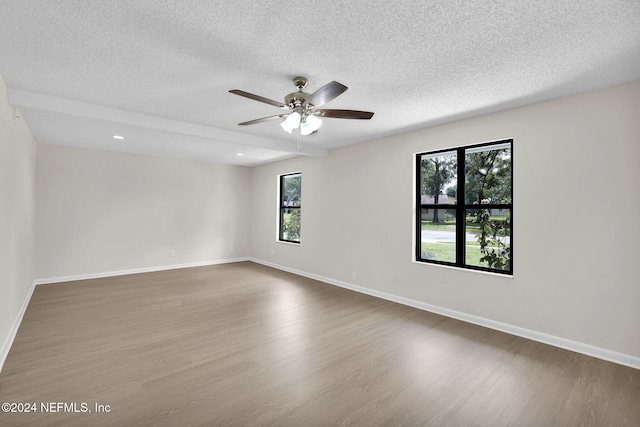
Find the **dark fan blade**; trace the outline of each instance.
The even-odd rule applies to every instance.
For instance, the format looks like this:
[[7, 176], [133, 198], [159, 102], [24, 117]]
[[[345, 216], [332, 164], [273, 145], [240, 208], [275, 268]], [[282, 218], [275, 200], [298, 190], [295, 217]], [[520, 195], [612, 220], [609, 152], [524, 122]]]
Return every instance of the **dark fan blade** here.
[[359, 111], [353, 110], [331, 109], [322, 109], [318, 110], [314, 110], [316, 114], [321, 117], [335, 118], [348, 119], [371, 119], [374, 114], [373, 112]]
[[335, 81], [332, 81], [319, 89], [315, 92], [307, 99], [303, 105], [305, 106], [310, 104], [315, 107], [319, 107], [332, 100], [347, 90], [347, 87]]
[[289, 114], [282, 114], [278, 115], [270, 116], [253, 120], [245, 122], [244, 122], [237, 124], [240, 126], [250, 125], [267, 121], [278, 119], [286, 116]]
[[253, 94], [240, 90], [231, 90], [228, 92], [241, 96], [261, 102], [276, 106], [285, 109], [289, 109], [286, 105], [281, 102], [276, 101], [266, 98]]

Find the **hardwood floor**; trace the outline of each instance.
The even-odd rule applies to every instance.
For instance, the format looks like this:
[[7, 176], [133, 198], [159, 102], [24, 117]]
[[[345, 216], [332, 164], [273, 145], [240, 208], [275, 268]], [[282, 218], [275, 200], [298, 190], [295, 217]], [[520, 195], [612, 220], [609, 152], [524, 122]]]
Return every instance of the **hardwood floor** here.
[[[38, 413], [0, 413], [0, 426], [68, 425], [253, 426], [414, 426], [435, 425], [458, 426], [640, 426], [640, 371], [339, 288], [249, 262], [37, 286], [0, 377], [0, 402], [36, 403]], [[68, 412], [56, 403], [76, 403], [78, 411], [87, 408], [90, 412]], [[109, 405], [109, 412], [96, 413], [95, 404]], [[43, 407], [60, 411], [44, 413]]]

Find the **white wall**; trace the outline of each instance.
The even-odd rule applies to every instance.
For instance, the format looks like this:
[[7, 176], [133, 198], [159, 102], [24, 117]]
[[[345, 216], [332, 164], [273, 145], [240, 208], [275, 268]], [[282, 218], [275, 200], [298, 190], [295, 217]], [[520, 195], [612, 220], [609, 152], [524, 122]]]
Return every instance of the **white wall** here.
[[[40, 144], [37, 153], [36, 278], [43, 279], [224, 260], [248, 256], [250, 236], [250, 170], [246, 167], [208, 164], [197, 162]], [[170, 250], [175, 250], [175, 257], [170, 256]]]
[[[328, 159], [296, 158], [254, 168], [252, 175], [252, 257], [263, 261], [425, 303], [640, 358], [640, 190], [640, 81], [625, 85], [443, 125], [332, 151]], [[513, 137], [514, 187], [514, 278], [505, 277], [412, 262], [413, 153], [501, 139]], [[302, 170], [302, 242], [299, 247], [275, 242], [277, 174]], [[357, 272], [357, 281], [351, 280], [351, 272]]]
[[35, 201], [35, 171], [36, 145], [30, 131], [22, 119], [13, 120], [13, 109], [8, 105], [7, 92], [4, 80], [0, 75], [0, 369], [8, 350], [21, 309], [29, 294], [33, 280], [34, 258], [33, 254]]

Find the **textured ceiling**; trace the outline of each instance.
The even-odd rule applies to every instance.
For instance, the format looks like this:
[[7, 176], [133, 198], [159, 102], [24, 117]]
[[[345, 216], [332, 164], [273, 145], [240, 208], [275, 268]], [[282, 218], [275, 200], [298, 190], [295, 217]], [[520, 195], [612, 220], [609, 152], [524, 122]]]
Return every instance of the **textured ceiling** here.
[[[640, 79], [640, 0], [561, 1], [342, 1], [294, 2], [286, 1], [200, 1], [79, 0], [75, 1], [3, 0], [0, 4], [0, 72], [9, 86], [10, 103], [19, 107], [38, 142], [237, 164], [254, 165], [296, 155], [326, 156], [330, 149], [466, 117]], [[240, 89], [279, 101], [295, 89], [290, 80], [298, 74], [309, 77], [308, 93], [335, 79], [350, 88], [325, 107], [375, 111], [371, 121], [325, 119], [318, 133], [302, 138], [302, 152], [298, 152], [296, 136], [285, 133], [275, 121], [238, 128], [237, 123], [281, 112], [275, 107], [230, 94], [229, 89]], [[114, 133], [126, 136], [122, 142], [111, 139]]]

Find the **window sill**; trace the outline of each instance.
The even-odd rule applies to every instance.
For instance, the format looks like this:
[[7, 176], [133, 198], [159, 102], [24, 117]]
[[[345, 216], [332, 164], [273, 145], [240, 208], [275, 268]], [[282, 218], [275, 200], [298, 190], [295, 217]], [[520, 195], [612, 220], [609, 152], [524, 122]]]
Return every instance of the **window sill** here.
[[301, 245], [301, 242], [293, 242], [280, 240], [276, 240], [277, 243], [288, 244], [288, 245], [299, 246]]
[[514, 279], [514, 275], [512, 274], [497, 273], [493, 272], [478, 270], [446, 265], [431, 263], [423, 262], [412, 260], [412, 263], [417, 264], [433, 267], [437, 267], [441, 268], [452, 269], [461, 272], [477, 273], [482, 274], [489, 275], [494, 277], [498, 277], [510, 279]]

